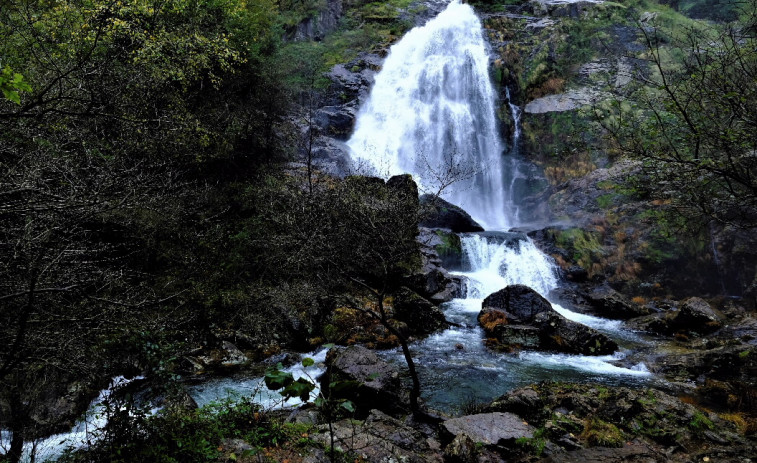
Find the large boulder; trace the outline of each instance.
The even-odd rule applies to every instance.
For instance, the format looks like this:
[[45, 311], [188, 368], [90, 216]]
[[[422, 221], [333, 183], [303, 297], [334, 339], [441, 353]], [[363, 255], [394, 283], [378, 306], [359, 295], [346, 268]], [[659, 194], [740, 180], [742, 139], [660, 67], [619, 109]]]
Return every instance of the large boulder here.
[[484, 298], [478, 320], [487, 337], [496, 339], [500, 346], [546, 350], [585, 355], [605, 355], [614, 352], [618, 347], [616, 343], [598, 331], [567, 319], [555, 311], [547, 300], [526, 285], [511, 285]]
[[461, 208], [434, 195], [425, 194], [420, 197], [421, 211], [421, 226], [431, 228], [445, 228], [457, 233], [484, 231], [484, 228], [479, 224], [465, 211]]
[[706, 301], [697, 297], [692, 297], [683, 302], [677, 314], [672, 322], [673, 326], [679, 329], [699, 333], [708, 333], [720, 328], [721, 324], [720, 318]]
[[394, 318], [407, 324], [413, 334], [429, 334], [435, 331], [448, 327], [449, 325], [442, 311], [435, 305], [418, 294], [403, 286], [394, 296]]
[[505, 312], [510, 323], [515, 324], [528, 324], [532, 322], [537, 314], [548, 311], [553, 310], [550, 303], [546, 299], [529, 287], [525, 285], [516, 284], [509, 286], [486, 297], [482, 304], [482, 310], [489, 309], [497, 309]]
[[320, 378], [322, 390], [328, 395], [337, 399], [342, 398], [350, 400], [354, 403], [358, 415], [364, 415], [370, 410], [376, 408], [387, 412], [394, 413], [407, 409], [407, 401], [400, 383], [398, 367], [383, 360], [374, 352], [362, 346], [355, 345], [345, 348], [334, 348], [329, 351], [326, 358], [326, 373]]
[[620, 293], [606, 285], [594, 289], [586, 297], [591, 304], [595, 313], [599, 316], [606, 318], [625, 320], [650, 314], [649, 308], [633, 303]]
[[[433, 437], [423, 433], [413, 422], [403, 421], [388, 415], [378, 410], [371, 410], [365, 419], [361, 421], [350, 418], [338, 421], [330, 425], [324, 424], [318, 427], [316, 433], [311, 433], [309, 437], [326, 448], [333, 442], [338, 451], [354, 456], [355, 461], [376, 462], [442, 463], [442, 456], [438, 450], [439, 444]], [[325, 459], [317, 461], [334, 461]]]
[[464, 416], [447, 420], [442, 423], [442, 435], [451, 440], [465, 434], [475, 442], [487, 445], [505, 445], [514, 443], [517, 439], [532, 439], [535, 429], [518, 416], [511, 413], [492, 412]]

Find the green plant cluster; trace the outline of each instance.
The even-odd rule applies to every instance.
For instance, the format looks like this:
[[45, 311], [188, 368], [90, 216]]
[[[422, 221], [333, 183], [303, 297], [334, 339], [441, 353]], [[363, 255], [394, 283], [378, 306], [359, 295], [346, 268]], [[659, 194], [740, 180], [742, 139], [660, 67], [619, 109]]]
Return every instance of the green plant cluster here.
[[59, 461], [69, 463], [91, 461], [132, 462], [211, 462], [228, 453], [222, 443], [227, 439], [241, 439], [252, 447], [239, 455], [227, 455], [232, 459], [262, 454], [267, 447], [287, 445], [296, 446], [313, 445], [312, 441], [301, 438], [313, 430], [307, 425], [285, 423], [265, 412], [259, 406], [248, 399], [230, 400], [214, 403], [195, 410], [171, 409], [151, 416], [148, 411], [132, 407], [113, 410], [113, 414], [100, 439], [85, 449], [65, 454]]

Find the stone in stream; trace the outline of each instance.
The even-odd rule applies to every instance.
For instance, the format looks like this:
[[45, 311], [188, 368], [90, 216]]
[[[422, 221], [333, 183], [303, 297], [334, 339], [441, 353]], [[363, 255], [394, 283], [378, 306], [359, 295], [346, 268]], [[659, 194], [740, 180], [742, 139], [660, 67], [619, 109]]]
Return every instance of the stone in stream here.
[[482, 303], [482, 309], [478, 316], [478, 320], [487, 337], [496, 339], [503, 346], [545, 350], [551, 350], [566, 353], [588, 355], [605, 355], [614, 352], [618, 347], [616, 343], [603, 334], [591, 328], [567, 319], [555, 311], [549, 302], [535, 291], [524, 285], [511, 285], [488, 296]]
[[374, 352], [362, 346], [355, 345], [345, 348], [334, 348], [329, 351], [326, 358], [326, 371], [320, 379], [322, 389], [326, 395], [336, 399], [344, 398], [352, 401], [359, 415], [365, 414], [372, 409], [378, 409], [390, 413], [400, 412], [408, 408], [407, 394], [400, 384], [398, 367], [383, 360]]

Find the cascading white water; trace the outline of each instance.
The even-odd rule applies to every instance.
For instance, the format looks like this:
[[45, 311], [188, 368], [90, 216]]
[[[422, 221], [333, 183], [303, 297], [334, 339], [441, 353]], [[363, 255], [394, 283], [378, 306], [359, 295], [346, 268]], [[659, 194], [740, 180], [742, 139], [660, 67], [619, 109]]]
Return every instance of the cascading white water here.
[[[512, 201], [512, 190], [520, 174], [515, 156], [505, 158], [496, 128], [495, 100], [488, 73], [488, 60], [480, 22], [471, 8], [454, 0], [442, 13], [422, 27], [413, 29], [391, 49], [368, 99], [360, 109], [354, 134], [348, 143], [355, 163], [366, 173], [387, 176], [410, 172], [423, 189], [437, 189], [452, 180], [459, 180], [444, 197], [463, 208], [489, 230], [508, 228], [518, 220], [518, 208]], [[618, 367], [612, 364], [616, 356], [589, 357], [558, 354], [524, 353], [516, 357], [499, 355], [485, 349], [481, 341], [482, 333], [475, 319], [484, 297], [511, 284], [525, 284], [546, 297], [559, 285], [554, 263], [525, 236], [516, 237], [491, 234], [462, 236], [461, 241], [468, 268], [460, 273], [467, 281], [467, 297], [446, 304], [445, 316], [458, 327], [433, 336], [414, 346], [417, 362], [425, 367], [421, 369], [428, 402], [444, 409], [470, 397], [487, 399], [514, 387], [547, 378], [563, 379], [593, 378], [598, 374], [624, 378], [649, 376], [643, 367], [632, 369]], [[552, 301], [553, 307], [565, 317], [610, 333], [620, 333], [620, 323], [569, 311]], [[516, 136], [520, 135], [520, 107], [510, 104], [516, 124]]]
[[348, 143], [357, 172], [387, 177], [398, 174], [412, 173], [422, 191], [433, 193], [441, 191], [444, 198], [462, 207], [488, 229], [503, 229], [509, 226], [506, 200], [502, 180], [502, 145], [498, 136], [495, 112], [495, 95], [488, 73], [488, 56], [480, 22], [471, 7], [455, 0], [433, 20], [408, 32], [403, 39], [392, 47], [376, 79], [368, 101], [360, 108], [354, 133]]

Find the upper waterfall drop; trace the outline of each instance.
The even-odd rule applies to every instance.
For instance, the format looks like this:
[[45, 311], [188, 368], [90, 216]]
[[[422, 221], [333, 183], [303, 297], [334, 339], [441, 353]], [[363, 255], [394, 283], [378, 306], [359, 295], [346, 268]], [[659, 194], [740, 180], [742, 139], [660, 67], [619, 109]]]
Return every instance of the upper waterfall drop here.
[[444, 198], [462, 207], [487, 229], [503, 229], [512, 225], [502, 175], [502, 143], [499, 136], [495, 111], [495, 94], [490, 81], [488, 66], [489, 61], [481, 23], [470, 6], [454, 0], [447, 8], [424, 26], [413, 29], [391, 48], [368, 98], [359, 111], [355, 130], [348, 143], [356, 172], [384, 177], [411, 172], [422, 191], [433, 193], [441, 191]]

